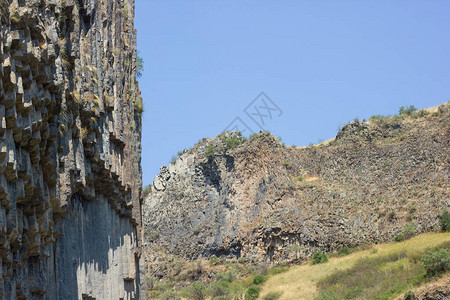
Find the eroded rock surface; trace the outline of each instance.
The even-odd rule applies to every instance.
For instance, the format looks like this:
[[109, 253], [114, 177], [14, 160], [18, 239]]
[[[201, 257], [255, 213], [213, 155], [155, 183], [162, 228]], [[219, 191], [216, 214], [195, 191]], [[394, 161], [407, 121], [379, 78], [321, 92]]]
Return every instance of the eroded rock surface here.
[[0, 266], [0, 299], [142, 299], [140, 228], [141, 169], [140, 164], [141, 140], [141, 99], [135, 78], [136, 68], [136, 33], [133, 28], [134, 0], [0, 0]]
[[159, 260], [157, 252], [161, 251], [188, 259], [226, 255], [253, 258], [260, 261], [275, 262], [300, 260], [306, 258], [319, 249], [328, 251], [360, 244], [389, 241], [402, 232], [407, 223], [419, 233], [438, 228], [440, 212], [450, 206], [449, 197], [449, 104], [445, 104], [434, 111], [417, 113], [414, 118], [405, 116], [367, 122], [353, 122], [345, 126], [332, 141], [309, 147], [284, 146], [270, 133], [262, 133], [247, 141], [235, 142], [241, 138], [233, 134], [224, 134], [214, 139], [204, 139], [181, 155], [167, 167], [162, 167], [161, 172], [154, 180], [151, 193], [144, 202], [145, 244], [149, 250], [148, 263], [152, 266], [153, 276], [163, 276], [162, 269], [157, 267]]

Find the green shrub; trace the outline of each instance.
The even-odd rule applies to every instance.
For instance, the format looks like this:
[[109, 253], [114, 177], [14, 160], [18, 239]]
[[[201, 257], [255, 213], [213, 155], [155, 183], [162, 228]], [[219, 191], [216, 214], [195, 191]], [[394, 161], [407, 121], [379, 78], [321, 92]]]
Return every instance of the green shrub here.
[[268, 274], [270, 275], [274, 275], [282, 273], [287, 271], [290, 269], [287, 267], [275, 267], [275, 268], [268, 270]]
[[201, 282], [200, 281], [196, 281], [190, 286], [184, 289], [180, 293], [182, 297], [195, 300], [204, 300], [206, 297], [206, 290], [205, 285]]
[[259, 275], [255, 276], [253, 280], [253, 284], [254, 284], [258, 285], [263, 283], [267, 281], [267, 279], [262, 275]]
[[448, 211], [444, 211], [440, 218], [441, 227], [443, 231], [450, 232], [450, 213], [449, 215]]
[[341, 256], [345, 256], [349, 254], [350, 254], [350, 249], [346, 247], [343, 247], [338, 250], [338, 255]]
[[224, 141], [226, 145], [226, 149], [229, 150], [235, 149], [238, 146], [243, 142], [240, 139], [236, 138], [226, 137]]
[[260, 291], [259, 287], [253, 286], [247, 289], [245, 296], [245, 300], [253, 300], [258, 298]]
[[382, 121], [387, 119], [390, 117], [388, 116], [384, 116], [379, 114], [377, 115], [372, 115], [369, 119], [370, 121], [375, 122], [382, 122]]
[[400, 117], [401, 115], [405, 115], [409, 116], [418, 109], [413, 106], [415, 105], [411, 105], [407, 107], [401, 106], [399, 109], [399, 113]]
[[138, 95], [135, 99], [135, 104], [134, 102], [135, 110], [138, 114], [142, 114], [144, 112], [144, 108], [143, 99], [141, 95]]
[[288, 167], [290, 166], [290, 163], [286, 161], [285, 160], [282, 164], [283, 166], [287, 168]]
[[312, 264], [315, 264], [324, 263], [328, 261], [328, 259], [325, 254], [324, 252], [320, 251], [313, 254]]
[[403, 233], [401, 233], [394, 238], [394, 239], [396, 242], [400, 242], [406, 239], [405, 238], [405, 237]]
[[412, 237], [417, 231], [416, 227], [413, 222], [408, 222], [405, 226], [403, 230], [403, 233], [406, 239], [408, 239]]
[[263, 297], [263, 300], [276, 300], [280, 298], [282, 294], [282, 292], [278, 291], [276, 292], [271, 292], [267, 294]]
[[208, 145], [206, 149], [205, 156], [208, 158], [213, 156], [214, 154], [214, 149], [213, 145]]
[[413, 222], [408, 222], [405, 226], [402, 232], [393, 239], [398, 242], [403, 241], [403, 240], [411, 238], [417, 231], [416, 227]]
[[450, 269], [450, 251], [445, 248], [440, 248], [440, 249], [428, 251], [422, 258], [422, 262], [427, 272], [427, 276], [432, 276], [440, 274]]
[[295, 178], [299, 181], [304, 181], [304, 177], [300, 176], [299, 176]]
[[230, 291], [230, 284], [228, 281], [224, 280], [220, 280], [210, 285], [208, 289], [208, 293], [211, 297], [215, 298], [216, 297], [221, 297], [229, 295]]

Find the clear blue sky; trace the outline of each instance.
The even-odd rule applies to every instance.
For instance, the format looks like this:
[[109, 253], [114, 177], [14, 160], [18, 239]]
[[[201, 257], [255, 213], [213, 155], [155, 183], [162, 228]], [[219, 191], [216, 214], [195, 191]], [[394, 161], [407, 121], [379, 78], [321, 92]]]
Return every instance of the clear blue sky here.
[[203, 137], [215, 137], [238, 115], [251, 129], [257, 131], [257, 127], [243, 110], [263, 90], [284, 113], [280, 116], [277, 112], [264, 128], [281, 137], [286, 144], [306, 145], [334, 137], [339, 126], [355, 118], [368, 118], [373, 114], [396, 114], [400, 105], [414, 105], [419, 108], [434, 106], [450, 100], [450, 1], [263, 1], [230, 0], [226, 1], [162, 0], [136, 0], [136, 12], [135, 25], [138, 31], [138, 48], [144, 60], [144, 75], [140, 80], [145, 106], [143, 132], [143, 147], [142, 162], [145, 185], [150, 184], [162, 165], [168, 164], [177, 151], [190, 147]]

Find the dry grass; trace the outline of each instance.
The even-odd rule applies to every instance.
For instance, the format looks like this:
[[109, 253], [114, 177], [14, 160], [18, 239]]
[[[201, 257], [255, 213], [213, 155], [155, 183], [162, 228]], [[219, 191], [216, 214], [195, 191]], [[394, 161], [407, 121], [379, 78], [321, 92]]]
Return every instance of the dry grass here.
[[143, 98], [139, 95], [138, 94], [135, 100], [135, 110], [138, 114], [142, 114], [143, 110], [144, 112]]
[[16, 13], [15, 13], [11, 15], [10, 18], [11, 23], [16, 24], [20, 23], [22, 21], [22, 17], [20, 16]]
[[97, 95], [93, 95], [93, 97], [92, 101], [98, 106], [102, 105], [101, 104], [101, 101], [99, 97]]
[[89, 132], [89, 130], [87, 128], [83, 127], [80, 130], [80, 138], [82, 141], [86, 140], [87, 136]]
[[425, 109], [423, 110], [425, 110], [429, 113], [434, 113], [438, 112], [440, 107], [447, 105], [450, 105], [450, 101], [447, 101], [449, 102], [436, 106]]
[[312, 182], [319, 180], [319, 177], [310, 175], [305, 175], [304, 177], [305, 181]]
[[74, 101], [76, 103], [79, 105], [82, 105], [83, 101], [82, 99], [79, 91], [76, 90], [71, 93], [71, 94]]
[[105, 104], [108, 106], [113, 106], [114, 102], [114, 98], [111, 96], [105, 94], [104, 98], [105, 100]]
[[442, 243], [450, 240], [450, 233], [432, 233], [428, 234], [424, 234], [403, 242], [377, 245], [372, 249], [356, 252], [344, 257], [340, 257], [330, 258], [328, 263], [314, 265], [306, 264], [292, 268], [287, 272], [273, 276], [262, 286], [261, 297], [263, 297], [270, 292], [274, 292], [279, 291], [283, 293], [280, 299], [314, 299], [318, 296], [318, 292], [316, 284], [319, 280], [323, 279], [338, 270], [344, 270], [354, 266], [359, 259], [366, 257], [376, 257], [384, 255], [390, 255], [397, 252], [406, 250], [408, 254], [417, 253], [422, 252], [428, 248], [434, 247]]

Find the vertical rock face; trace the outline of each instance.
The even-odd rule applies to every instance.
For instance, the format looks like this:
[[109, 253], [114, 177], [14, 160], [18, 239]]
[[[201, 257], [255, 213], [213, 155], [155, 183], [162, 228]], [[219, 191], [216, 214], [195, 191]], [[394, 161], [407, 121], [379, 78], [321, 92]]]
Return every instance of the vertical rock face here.
[[142, 299], [140, 268], [141, 176], [140, 151], [142, 101], [136, 79], [136, 32], [133, 28], [134, 0], [0, 0], [0, 266], [0, 299]]

